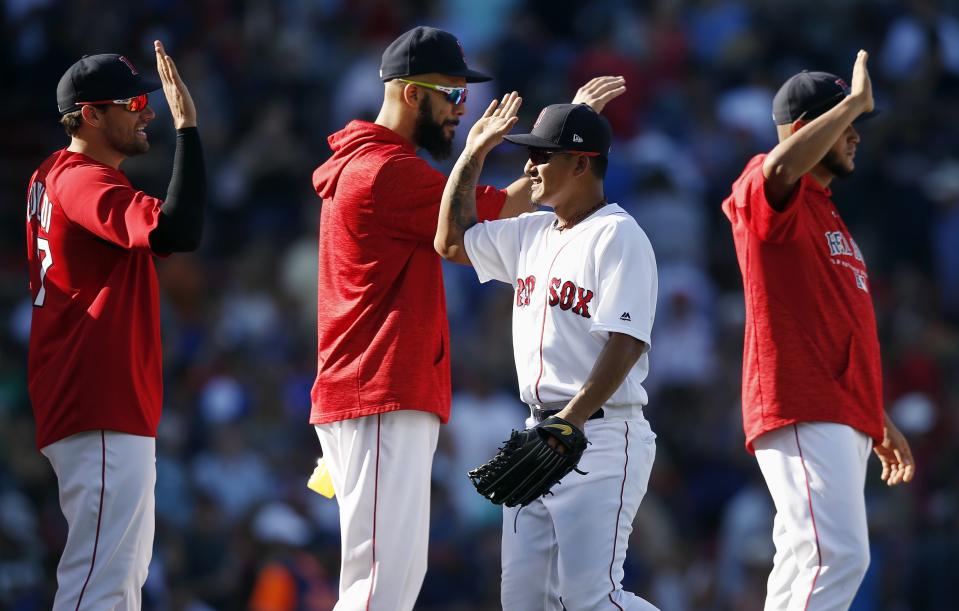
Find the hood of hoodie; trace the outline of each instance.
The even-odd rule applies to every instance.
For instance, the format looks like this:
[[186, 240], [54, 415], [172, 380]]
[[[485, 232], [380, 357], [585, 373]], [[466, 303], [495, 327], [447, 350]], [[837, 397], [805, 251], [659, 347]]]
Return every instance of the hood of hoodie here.
[[330, 158], [316, 169], [313, 174], [313, 186], [318, 195], [324, 199], [332, 197], [335, 193], [339, 178], [345, 166], [360, 153], [368, 152], [369, 147], [400, 147], [415, 155], [415, 149], [410, 142], [389, 128], [366, 121], [354, 120], [341, 130], [328, 137], [328, 142], [333, 154]]

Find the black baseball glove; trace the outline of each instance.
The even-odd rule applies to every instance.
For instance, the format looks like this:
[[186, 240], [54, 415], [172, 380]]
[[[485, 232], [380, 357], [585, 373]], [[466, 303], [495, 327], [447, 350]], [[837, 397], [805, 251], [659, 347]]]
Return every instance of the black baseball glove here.
[[[552, 416], [533, 427], [520, 431], [514, 431], [501, 449], [489, 462], [470, 471], [469, 476], [477, 491], [495, 504], [504, 504], [508, 506], [526, 505], [548, 493], [552, 487], [571, 471], [575, 469], [585, 450], [588, 442], [584, 433], [576, 426], [559, 417]], [[549, 446], [547, 440], [551, 437], [557, 439], [566, 449], [563, 453]]]

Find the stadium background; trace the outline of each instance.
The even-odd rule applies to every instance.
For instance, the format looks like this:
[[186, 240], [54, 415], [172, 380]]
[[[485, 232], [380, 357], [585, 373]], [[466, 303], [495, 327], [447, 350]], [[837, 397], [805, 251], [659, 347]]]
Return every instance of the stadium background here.
[[[881, 116], [862, 126], [856, 174], [835, 184], [835, 197], [869, 264], [883, 350], [886, 406], [911, 441], [919, 471], [912, 485], [887, 490], [872, 460], [867, 486], [873, 560], [853, 609], [890, 611], [954, 609], [959, 596], [959, 24], [954, 2], [821, 0], [576, 1], [572, 0], [281, 0], [144, 0], [131, 4], [98, 0], [5, 0], [0, 18], [0, 566], [0, 608], [21, 611], [50, 608], [57, 559], [66, 535], [51, 468], [34, 447], [25, 368], [30, 311], [23, 253], [25, 187], [32, 169], [67, 140], [56, 121], [54, 88], [63, 71], [83, 53], [122, 52], [153, 72], [152, 39], [166, 42], [197, 102], [209, 173], [208, 227], [200, 253], [160, 261], [166, 392], [158, 444], [157, 537], [144, 606], [145, 610], [328, 609], [335, 598], [338, 549], [336, 505], [304, 488], [320, 446], [307, 420], [315, 362], [315, 261], [319, 201], [311, 189], [310, 172], [330, 154], [324, 138], [354, 117], [373, 118], [383, 95], [376, 73], [381, 51], [397, 34], [419, 23], [442, 27], [459, 35], [471, 64], [495, 74], [492, 84], [473, 86], [458, 143], [489, 98], [515, 88], [526, 98], [520, 125], [528, 127], [542, 105], [570, 99], [577, 86], [596, 74], [623, 74], [629, 91], [606, 109], [616, 134], [607, 192], [635, 215], [652, 240], [659, 262], [660, 300], [653, 338], [648, 416], [660, 438], [651, 485], [635, 523], [626, 569], [628, 586], [668, 610], [760, 610], [771, 555], [771, 504], [753, 459], [744, 451], [738, 403], [743, 312], [741, 284], [721, 200], [748, 157], [775, 144], [769, 103], [780, 82], [803, 67], [833, 71], [848, 79], [856, 49], [866, 48]], [[498, 609], [499, 512], [471, 490], [463, 472], [486, 459], [524, 413], [516, 397], [509, 332], [510, 288], [478, 285], [469, 269], [445, 269], [453, 340], [455, 398], [451, 426], [445, 427], [435, 461], [430, 566], [417, 610]], [[173, 132], [161, 94], [151, 97], [159, 116], [149, 129], [152, 151], [124, 165], [134, 184], [162, 198], [169, 177]], [[522, 170], [522, 152], [502, 147], [488, 165], [483, 181], [503, 187]], [[280, 604], [291, 583], [296, 607]]]

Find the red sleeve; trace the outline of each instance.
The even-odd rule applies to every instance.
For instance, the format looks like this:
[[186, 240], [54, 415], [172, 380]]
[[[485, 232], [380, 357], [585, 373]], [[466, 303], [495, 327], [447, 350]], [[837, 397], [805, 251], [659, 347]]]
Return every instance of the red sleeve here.
[[479, 222], [481, 222], [498, 219], [506, 200], [507, 194], [505, 190], [495, 188], [487, 186], [478, 186], [476, 190], [476, 198], [477, 214]]
[[[387, 234], [397, 238], [433, 242], [436, 232], [441, 198], [448, 178], [415, 154], [390, 158], [379, 170], [374, 180], [372, 192], [374, 203], [374, 214]], [[476, 190], [477, 212], [480, 221], [498, 218], [506, 197], [506, 191], [480, 185]]]
[[723, 209], [732, 222], [742, 222], [749, 230], [761, 240], [772, 242], [783, 242], [791, 240], [797, 233], [803, 219], [801, 202], [809, 177], [803, 176], [797, 184], [783, 211], [778, 211], [771, 206], [766, 197], [765, 188], [766, 179], [763, 173], [765, 155], [758, 155], [751, 160], [733, 186], [731, 195], [723, 202]]
[[133, 188], [120, 172], [106, 167], [90, 166], [81, 166], [66, 170], [58, 177], [56, 194], [57, 202], [71, 221], [110, 243], [132, 250], [150, 250], [149, 233], [156, 228], [162, 201]]

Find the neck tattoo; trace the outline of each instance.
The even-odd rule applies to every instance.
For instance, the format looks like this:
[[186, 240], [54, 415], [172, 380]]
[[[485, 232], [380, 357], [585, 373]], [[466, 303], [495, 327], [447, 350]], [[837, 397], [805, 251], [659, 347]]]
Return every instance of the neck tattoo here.
[[558, 218], [555, 220], [553, 225], [556, 230], [561, 232], [571, 228], [589, 216], [607, 203], [605, 198], [592, 207], [576, 215], [561, 225]]

